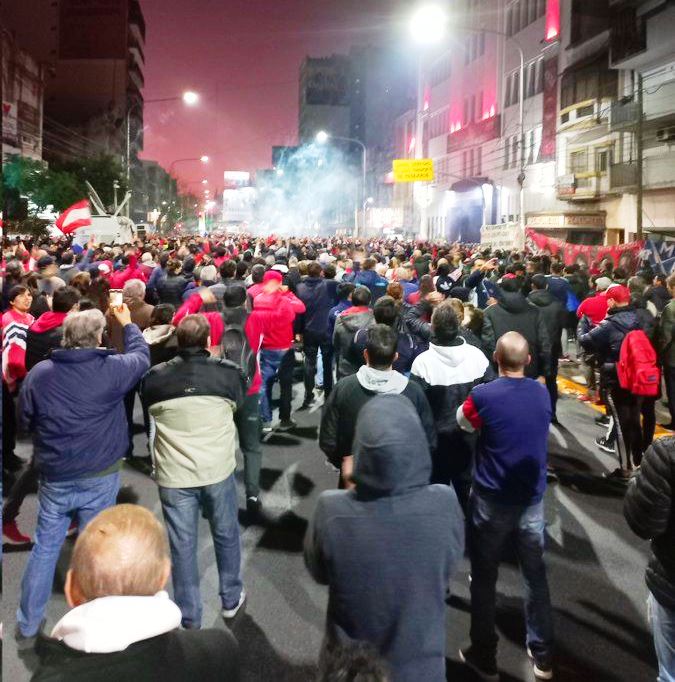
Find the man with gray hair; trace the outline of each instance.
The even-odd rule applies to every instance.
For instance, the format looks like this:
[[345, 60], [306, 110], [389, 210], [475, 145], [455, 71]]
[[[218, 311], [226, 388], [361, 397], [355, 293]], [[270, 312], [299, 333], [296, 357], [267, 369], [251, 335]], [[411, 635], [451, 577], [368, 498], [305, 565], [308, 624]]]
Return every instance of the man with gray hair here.
[[97, 308], [71, 314], [64, 322], [62, 348], [52, 352], [51, 358], [37, 364], [24, 380], [20, 395], [20, 413], [23, 427], [33, 434], [35, 463], [40, 479], [38, 498], [38, 519], [34, 545], [22, 580], [20, 605], [17, 612], [18, 636], [28, 639], [37, 635], [51, 591], [56, 565], [67, 530], [73, 520], [81, 529], [102, 510], [114, 504], [119, 489], [121, 460], [127, 448], [127, 427], [123, 399], [150, 367], [149, 349], [139, 329], [132, 321], [128, 305], [123, 305], [113, 310], [117, 322], [123, 327], [125, 353], [100, 348], [106, 319]]

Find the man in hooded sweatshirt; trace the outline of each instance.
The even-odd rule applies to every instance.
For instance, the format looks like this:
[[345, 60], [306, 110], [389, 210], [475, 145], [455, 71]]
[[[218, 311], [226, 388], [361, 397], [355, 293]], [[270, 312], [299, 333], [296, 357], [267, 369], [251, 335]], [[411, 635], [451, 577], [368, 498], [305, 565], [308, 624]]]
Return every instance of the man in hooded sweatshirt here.
[[347, 491], [325, 491], [320, 495], [305, 541], [305, 562], [315, 581], [329, 586], [329, 593], [324, 656], [335, 647], [355, 641], [364, 641], [373, 645], [388, 663], [392, 672], [391, 682], [445, 682], [445, 595], [448, 584], [463, 554], [464, 544], [464, 517], [452, 487], [429, 484], [431, 459], [424, 428], [415, 407], [403, 394], [375, 396], [360, 412], [354, 439], [354, 489]]
[[355, 427], [360, 411], [369, 400], [380, 394], [403, 395], [411, 401], [423, 425], [426, 436], [426, 443], [432, 451], [436, 446], [436, 436], [431, 409], [421, 387], [393, 369], [398, 339], [396, 332], [388, 325], [378, 324], [369, 328], [365, 350], [363, 354], [366, 364], [359, 369], [357, 373], [339, 380], [325, 404], [322, 416], [319, 438], [319, 446], [332, 464], [341, 470], [341, 486], [349, 482], [353, 466], [353, 448]]
[[431, 320], [432, 334], [429, 349], [417, 357], [412, 365], [411, 376], [423, 389], [433, 412], [438, 439], [438, 446], [432, 454], [433, 468], [431, 482], [446, 484], [452, 483], [464, 508], [467, 504], [471, 482], [471, 471], [475, 440], [460, 430], [456, 418], [457, 409], [465, 400], [474, 386], [490, 381], [496, 377], [486, 356], [480, 349], [468, 344], [460, 335], [457, 315], [451, 301], [445, 301], [435, 308]]
[[557, 424], [556, 410], [558, 397], [557, 378], [559, 359], [562, 354], [561, 336], [567, 313], [566, 308], [548, 289], [548, 279], [543, 274], [536, 274], [531, 279], [532, 289], [527, 298], [530, 303], [538, 308], [547, 330], [548, 336], [551, 342], [550, 363], [550, 371], [546, 378], [546, 385], [550, 395], [552, 410], [552, 423]]
[[530, 350], [531, 362], [526, 368], [526, 375], [530, 378], [538, 378], [543, 384], [550, 373], [551, 343], [543, 316], [538, 308], [530, 304], [522, 293], [519, 281], [512, 275], [506, 274], [500, 282], [501, 295], [497, 303], [490, 306], [485, 310], [482, 337], [485, 352], [489, 358], [493, 356], [499, 337], [510, 331], [518, 332], [527, 340]]
[[123, 504], [104, 510], [85, 527], [76, 543], [64, 587], [65, 598], [71, 609], [54, 627], [50, 637], [40, 636], [36, 647], [40, 664], [32, 679], [38, 682], [111, 682], [126, 679], [136, 682], [186, 682], [193, 680], [233, 682], [239, 679], [237, 642], [228, 629], [180, 631], [181, 611], [164, 590], [170, 573], [169, 551], [165, 531], [152, 513], [139, 505]]

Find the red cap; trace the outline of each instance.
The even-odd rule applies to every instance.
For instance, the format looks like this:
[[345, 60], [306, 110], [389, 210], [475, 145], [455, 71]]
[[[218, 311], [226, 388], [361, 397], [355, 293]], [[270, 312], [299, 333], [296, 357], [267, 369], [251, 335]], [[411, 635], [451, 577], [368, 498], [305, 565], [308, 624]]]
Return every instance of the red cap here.
[[516, 275], [512, 273], [507, 273], [501, 278], [507, 280], [513, 279], [516, 279]]
[[622, 285], [613, 285], [607, 289], [605, 295], [608, 300], [613, 300], [617, 303], [621, 304], [625, 304], [630, 303], [631, 297], [630, 290], [626, 287]]
[[282, 274], [276, 270], [268, 270], [263, 277], [263, 283], [266, 283], [270, 281], [275, 281], [282, 282], [283, 278]]

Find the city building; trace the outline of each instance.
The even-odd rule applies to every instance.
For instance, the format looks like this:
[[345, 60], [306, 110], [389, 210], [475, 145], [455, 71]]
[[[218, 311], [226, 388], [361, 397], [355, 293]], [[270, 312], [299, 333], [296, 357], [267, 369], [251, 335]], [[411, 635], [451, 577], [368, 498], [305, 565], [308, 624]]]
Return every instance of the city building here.
[[35, 56], [23, 47], [14, 33], [4, 27], [0, 31], [2, 70], [2, 158], [14, 154], [41, 161], [43, 150], [43, 106], [45, 69]]
[[301, 66], [300, 72], [299, 113], [299, 141], [300, 145], [312, 143], [319, 131], [328, 131], [332, 136], [349, 137], [350, 129], [350, 61], [346, 55], [333, 55], [325, 58], [306, 57]]
[[177, 180], [170, 175], [157, 161], [142, 159], [132, 169], [131, 179], [134, 190], [134, 199], [130, 216], [134, 222], [149, 222], [149, 214], [155, 212], [162, 213], [166, 211], [165, 207], [176, 201], [178, 196]]
[[131, 158], [134, 162], [143, 147], [143, 84], [145, 24], [139, 0], [112, 0], [84, 3], [79, 0], [59, 0], [53, 5], [58, 5], [58, 46], [52, 76], [46, 82], [45, 105], [46, 127], [55, 139], [60, 137], [60, 144], [54, 144], [53, 154], [65, 157], [109, 152], [126, 160], [128, 116]]

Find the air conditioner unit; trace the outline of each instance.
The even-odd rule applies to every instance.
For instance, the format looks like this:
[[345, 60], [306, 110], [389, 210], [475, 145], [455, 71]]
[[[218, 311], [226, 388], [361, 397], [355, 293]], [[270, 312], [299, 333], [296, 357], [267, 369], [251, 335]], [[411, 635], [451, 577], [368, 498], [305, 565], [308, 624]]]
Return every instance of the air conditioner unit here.
[[661, 142], [668, 142], [675, 141], [675, 127], [667, 127], [669, 128], [658, 129], [656, 133], [657, 140]]

